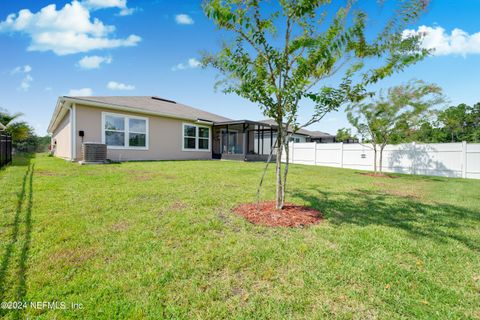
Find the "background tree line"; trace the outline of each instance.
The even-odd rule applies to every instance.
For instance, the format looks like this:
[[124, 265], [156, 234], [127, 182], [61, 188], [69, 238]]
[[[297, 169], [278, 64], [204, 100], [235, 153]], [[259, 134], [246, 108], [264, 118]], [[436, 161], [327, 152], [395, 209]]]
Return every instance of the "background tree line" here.
[[[416, 125], [412, 126], [405, 121], [398, 121], [393, 134], [387, 140], [388, 144], [410, 143], [409, 142], [437, 143], [460, 142], [464, 141], [472, 143], [480, 143], [480, 102], [470, 106], [462, 103], [456, 106], [451, 106], [442, 110], [430, 110], [430, 116], [425, 119], [421, 119]], [[342, 128], [337, 131], [336, 140], [340, 142], [359, 138], [348, 129]]]
[[18, 120], [24, 115], [20, 113], [11, 114], [6, 110], [0, 108], [0, 123], [6, 126], [6, 133], [12, 136], [12, 145], [15, 151], [20, 152], [43, 152], [47, 151], [51, 140], [50, 136], [37, 136], [34, 131], [34, 130], [27, 122]]

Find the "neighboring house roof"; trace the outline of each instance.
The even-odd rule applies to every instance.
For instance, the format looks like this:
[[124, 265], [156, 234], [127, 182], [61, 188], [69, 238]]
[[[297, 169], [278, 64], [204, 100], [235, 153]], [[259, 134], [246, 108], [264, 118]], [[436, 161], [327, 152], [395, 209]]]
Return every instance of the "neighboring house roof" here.
[[0, 131], [4, 131], [6, 128], [1, 122], [0, 125]]
[[66, 101], [86, 105], [97, 107], [103, 107], [120, 110], [137, 112], [175, 118], [197, 121], [200, 120], [211, 122], [230, 121], [231, 119], [208, 112], [182, 104], [178, 103], [174, 101], [152, 96], [103, 96], [81, 97], [71, 97], [65, 96], [59, 98], [59, 102], [52, 118], [49, 128], [49, 133], [56, 129], [58, 115], [61, 110], [61, 104]]
[[[296, 133], [314, 138], [322, 138], [333, 137], [333, 136], [327, 133], [319, 131], [312, 131], [308, 130], [301, 128], [303, 129], [299, 129]], [[275, 120], [271, 119], [266, 119], [264, 120], [260, 120], [259, 122], [267, 124], [274, 126], [276, 126], [276, 124]], [[293, 128], [289, 128], [289, 131], [293, 130], [291, 129]]]

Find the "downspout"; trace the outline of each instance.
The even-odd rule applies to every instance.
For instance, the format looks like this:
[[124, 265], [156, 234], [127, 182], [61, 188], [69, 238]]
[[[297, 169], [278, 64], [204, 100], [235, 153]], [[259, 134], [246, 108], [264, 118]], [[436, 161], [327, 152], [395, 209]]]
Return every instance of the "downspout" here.
[[72, 161], [75, 161], [77, 156], [77, 146], [76, 148], [77, 143], [77, 139], [76, 132], [77, 134], [76, 125], [76, 105], [74, 102], [71, 107], [72, 121], [72, 146]]
[[72, 105], [66, 107], [69, 111], [69, 120], [71, 125], [70, 128], [71, 141], [70, 142], [70, 161], [73, 161], [73, 137], [74, 133], [73, 128], [73, 109]]

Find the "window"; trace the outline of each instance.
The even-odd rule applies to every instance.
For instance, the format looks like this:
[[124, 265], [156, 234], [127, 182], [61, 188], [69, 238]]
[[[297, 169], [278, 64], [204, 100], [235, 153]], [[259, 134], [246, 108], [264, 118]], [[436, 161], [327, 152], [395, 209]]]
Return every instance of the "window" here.
[[198, 139], [199, 137], [198, 144], [198, 148], [202, 150], [208, 150], [209, 148], [209, 128], [205, 127], [198, 127]]
[[129, 123], [129, 146], [134, 147], [146, 147], [146, 120], [138, 119], [134, 118], [130, 118], [128, 119]]
[[201, 126], [190, 124], [183, 124], [183, 150], [190, 151], [210, 151], [210, 128], [208, 127]]
[[110, 148], [129, 148], [146, 149], [148, 144], [148, 119], [146, 118], [130, 116], [126, 116], [117, 114], [103, 113], [104, 143]]
[[105, 130], [105, 143], [109, 146], [125, 146], [125, 122], [123, 117], [116, 116], [110, 115], [105, 115], [105, 122], [104, 126]]

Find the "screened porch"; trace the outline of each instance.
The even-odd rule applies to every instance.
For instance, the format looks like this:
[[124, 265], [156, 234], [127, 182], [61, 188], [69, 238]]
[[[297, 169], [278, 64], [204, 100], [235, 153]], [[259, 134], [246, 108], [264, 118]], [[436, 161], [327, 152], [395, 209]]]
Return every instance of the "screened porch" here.
[[[236, 121], [217, 123], [213, 126], [212, 139], [212, 147], [213, 158], [218, 159], [225, 159], [247, 161], [266, 161], [274, 145], [276, 138], [276, 129], [272, 126], [260, 122], [256, 122], [245, 120], [240, 121]], [[274, 150], [272, 160], [276, 159]]]

